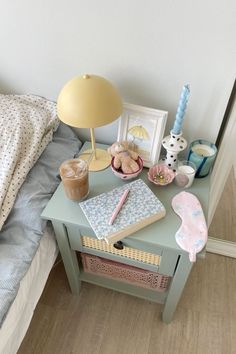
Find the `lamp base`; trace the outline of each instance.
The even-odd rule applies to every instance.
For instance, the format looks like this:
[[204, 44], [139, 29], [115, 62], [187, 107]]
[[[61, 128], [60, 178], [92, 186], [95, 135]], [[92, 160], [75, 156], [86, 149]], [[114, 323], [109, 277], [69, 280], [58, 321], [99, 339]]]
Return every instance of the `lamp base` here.
[[[107, 168], [111, 163], [111, 157], [106, 150], [98, 149], [96, 149], [96, 160], [93, 156], [93, 158], [89, 164], [89, 171], [99, 171]], [[89, 153], [90, 155], [93, 151], [94, 150], [90, 149], [85, 151], [80, 155], [79, 154], [79, 158], [86, 161], [89, 159], [88, 156]]]

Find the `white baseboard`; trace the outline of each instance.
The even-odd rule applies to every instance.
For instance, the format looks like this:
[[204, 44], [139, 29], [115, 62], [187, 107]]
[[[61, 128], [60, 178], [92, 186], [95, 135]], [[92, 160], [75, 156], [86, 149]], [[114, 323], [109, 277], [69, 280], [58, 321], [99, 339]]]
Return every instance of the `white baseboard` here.
[[210, 237], [209, 238], [207, 242], [206, 251], [208, 252], [217, 254], [234, 258], [236, 258], [236, 242], [224, 241], [222, 239], [218, 239]]

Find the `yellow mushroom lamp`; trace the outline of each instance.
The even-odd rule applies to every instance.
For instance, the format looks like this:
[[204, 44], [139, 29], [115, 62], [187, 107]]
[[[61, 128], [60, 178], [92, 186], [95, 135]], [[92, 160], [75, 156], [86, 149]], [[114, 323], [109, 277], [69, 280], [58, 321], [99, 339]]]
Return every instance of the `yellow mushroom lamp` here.
[[[104, 169], [110, 165], [111, 158], [107, 151], [100, 149], [96, 149], [95, 137], [94, 132], [94, 128], [100, 127], [110, 123], [117, 119], [121, 115], [123, 108], [122, 101], [117, 91], [109, 81], [102, 77], [95, 75], [90, 75], [86, 74], [86, 75], [76, 77], [69, 81], [62, 89], [58, 97], [57, 104], [57, 113], [60, 120], [70, 126], [78, 128], [90, 128], [92, 150], [88, 151], [93, 153], [93, 158], [89, 166], [89, 171], [98, 171]], [[84, 154], [88, 152], [87, 150]]]

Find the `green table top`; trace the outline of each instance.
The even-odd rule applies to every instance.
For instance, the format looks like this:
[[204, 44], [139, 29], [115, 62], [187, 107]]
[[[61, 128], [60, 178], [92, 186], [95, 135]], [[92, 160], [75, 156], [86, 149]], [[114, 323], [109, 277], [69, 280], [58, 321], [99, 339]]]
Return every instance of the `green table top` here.
[[[142, 172], [137, 178], [142, 178], [143, 180], [158, 197], [166, 209], [166, 216], [162, 219], [136, 232], [129, 237], [152, 244], [158, 245], [162, 247], [180, 251], [180, 253], [184, 252], [177, 244], [175, 240], [175, 234], [181, 224], [181, 220], [171, 207], [172, 198], [184, 189], [178, 187], [173, 183], [167, 186], [157, 186], [150, 182], [147, 177], [148, 168], [144, 168]], [[42, 214], [42, 218], [49, 220], [54, 220], [62, 222], [66, 224], [79, 225], [83, 230], [91, 229], [89, 224], [78, 202], [70, 201], [65, 195], [62, 183], [61, 182]], [[89, 188], [90, 190], [88, 198], [91, 198], [101, 193], [106, 192], [130, 182], [131, 181], [123, 181], [114, 175], [110, 167], [98, 172], [89, 172]], [[199, 179], [195, 179], [193, 185], [185, 190], [197, 196], [202, 206], [206, 218], [207, 220], [208, 201], [210, 181], [210, 176]], [[99, 148], [107, 148], [107, 145], [97, 144]], [[83, 150], [89, 147], [88, 143], [84, 143]]]

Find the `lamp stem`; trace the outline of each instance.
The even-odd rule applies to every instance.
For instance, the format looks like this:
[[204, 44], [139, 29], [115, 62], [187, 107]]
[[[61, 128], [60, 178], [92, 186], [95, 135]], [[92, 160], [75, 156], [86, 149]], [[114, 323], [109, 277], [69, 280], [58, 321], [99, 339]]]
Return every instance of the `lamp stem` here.
[[95, 140], [94, 129], [92, 128], [90, 128], [91, 139], [92, 149], [94, 152], [94, 157], [95, 161], [97, 159], [96, 152], [96, 145]]

